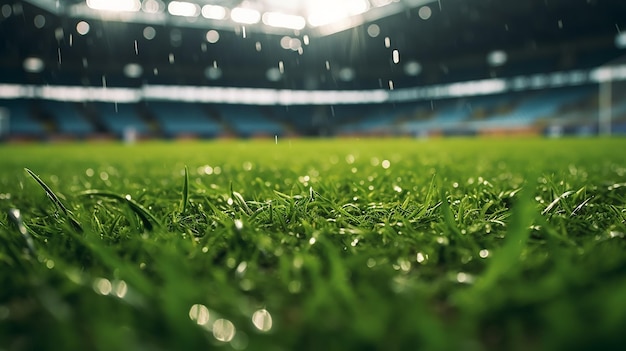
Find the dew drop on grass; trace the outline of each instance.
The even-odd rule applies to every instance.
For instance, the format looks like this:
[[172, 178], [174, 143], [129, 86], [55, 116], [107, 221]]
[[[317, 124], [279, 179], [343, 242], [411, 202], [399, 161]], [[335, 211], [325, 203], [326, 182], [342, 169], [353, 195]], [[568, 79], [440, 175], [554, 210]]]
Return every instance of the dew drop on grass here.
[[255, 327], [261, 331], [265, 332], [269, 331], [272, 327], [273, 322], [271, 314], [265, 309], [261, 309], [254, 312], [252, 316], [252, 321]]
[[124, 298], [126, 295], [128, 291], [128, 287], [126, 282], [122, 280], [115, 284], [115, 295], [119, 298]]
[[382, 168], [386, 169], [390, 168], [391, 164], [389, 160], [383, 160], [381, 164], [382, 166]]
[[230, 321], [226, 319], [217, 319], [213, 324], [213, 336], [218, 340], [224, 342], [228, 342], [232, 340], [235, 335], [236, 331], [234, 324]]
[[424, 263], [427, 259], [427, 255], [423, 254], [422, 252], [418, 252], [416, 256], [416, 261], [419, 263]]
[[315, 237], [311, 237], [309, 240], [309, 243], [310, 245], [314, 245], [316, 243], [316, 239]]
[[111, 293], [112, 289], [112, 285], [110, 281], [108, 279], [104, 278], [96, 278], [93, 284], [93, 287], [96, 292], [101, 295], [108, 295]]
[[[242, 230], [243, 228], [243, 223], [241, 219], [235, 219], [234, 222], [235, 228], [238, 230]], [[232, 199], [228, 199], [231, 200], [232, 203]]]
[[205, 305], [199, 304], [195, 304], [193, 305], [192, 305], [189, 311], [189, 318], [193, 321], [199, 325], [205, 325], [209, 322], [210, 318], [210, 314], [209, 310]]
[[487, 249], [483, 249], [479, 251], [479, 256], [484, 259], [485, 258], [487, 258], [490, 254], [488, 250]]

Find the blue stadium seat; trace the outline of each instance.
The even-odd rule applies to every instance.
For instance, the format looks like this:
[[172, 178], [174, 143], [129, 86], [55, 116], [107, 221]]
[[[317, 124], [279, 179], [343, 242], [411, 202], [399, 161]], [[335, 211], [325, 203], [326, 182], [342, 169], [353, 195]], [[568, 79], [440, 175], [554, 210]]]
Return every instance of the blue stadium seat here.
[[41, 137], [45, 135], [45, 129], [37, 120], [33, 118], [31, 109], [32, 101], [23, 99], [18, 99], [16, 100], [0, 100], [0, 107], [6, 108], [9, 112], [9, 136], [28, 137]]
[[229, 105], [224, 104], [216, 106], [223, 121], [229, 124], [237, 134], [244, 137], [248, 137], [262, 135], [281, 135], [285, 134], [284, 128], [278, 123], [268, 119], [263, 114], [261, 110], [258, 106], [235, 105]]
[[148, 106], [159, 123], [164, 133], [167, 137], [190, 136], [205, 137], [205, 138], [218, 136], [223, 133], [221, 125], [210, 118], [202, 109], [200, 105], [191, 103], [155, 101], [149, 102]]
[[95, 130], [93, 125], [82, 116], [70, 102], [52, 101], [47, 101], [45, 100], [41, 102], [41, 106], [53, 119], [57, 127], [57, 131], [62, 134], [69, 134], [77, 136], [85, 136], [94, 132]]
[[144, 135], [149, 134], [149, 129], [145, 122], [140, 118], [135, 109], [135, 105], [126, 103], [111, 103], [97, 102], [92, 104], [96, 109], [101, 123], [112, 133], [119, 137], [122, 137], [126, 131], [132, 128], [139, 135]]

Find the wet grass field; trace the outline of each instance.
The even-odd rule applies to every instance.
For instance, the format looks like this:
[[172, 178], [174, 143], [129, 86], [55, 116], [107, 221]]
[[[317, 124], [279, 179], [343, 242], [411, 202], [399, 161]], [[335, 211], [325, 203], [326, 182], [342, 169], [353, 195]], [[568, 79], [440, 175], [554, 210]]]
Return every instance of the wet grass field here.
[[562, 139], [322, 140], [234, 141], [121, 144], [56, 144], [0, 145], [0, 350], [195, 350], [216, 348], [242, 350], [544, 350], [620, 349], [626, 340], [626, 139]]

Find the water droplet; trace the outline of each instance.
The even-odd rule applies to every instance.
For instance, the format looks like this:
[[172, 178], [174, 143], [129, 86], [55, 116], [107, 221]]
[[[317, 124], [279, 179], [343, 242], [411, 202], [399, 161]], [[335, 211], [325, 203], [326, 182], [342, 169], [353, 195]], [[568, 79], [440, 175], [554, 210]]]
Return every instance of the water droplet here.
[[392, 80], [389, 80], [388, 83], [389, 90], [394, 90], [394, 84]]
[[86, 35], [90, 30], [90, 24], [85, 21], [81, 21], [77, 23], [76, 28], [77, 33], [81, 35]]
[[173, 64], [175, 61], [174, 54], [172, 53], [171, 52], [168, 56], [168, 60], [170, 64]]
[[[241, 219], [235, 219], [234, 222], [235, 228], [238, 230], [242, 230], [243, 228], [243, 223]], [[232, 202], [232, 200], [233, 199], [228, 199], [231, 200], [230, 202]], [[232, 205], [232, 203], [230, 203], [228, 204]]]
[[236, 331], [233, 323], [226, 319], [217, 319], [213, 324], [213, 335], [216, 339], [220, 341], [227, 342], [231, 341], [235, 335]]
[[490, 254], [490, 253], [487, 249], [483, 249], [479, 251], [479, 256], [484, 259], [485, 258], [487, 258]]
[[204, 305], [200, 304], [196, 304], [192, 305], [189, 311], [189, 318], [193, 321], [195, 322], [199, 325], [205, 325], [209, 322], [210, 318], [209, 319], [210, 315], [209, 309]]
[[389, 160], [383, 160], [381, 164], [382, 166], [382, 168], [386, 169], [390, 168], [390, 166], [391, 164]]
[[392, 52], [392, 59], [394, 63], [394, 64], [398, 64], [400, 61], [400, 57], [399, 50], [395, 49]]
[[269, 331], [272, 327], [273, 321], [270, 313], [265, 309], [261, 309], [254, 312], [252, 316], [252, 321], [255, 327], [261, 331]]
[[430, 7], [428, 6], [423, 6], [418, 10], [418, 14], [421, 19], [423, 20], [427, 20], [431, 17], [432, 13], [432, 11]]
[[384, 44], [386, 48], [390, 48], [391, 44], [390, 39], [389, 37], [385, 37], [384, 40]]
[[111, 293], [112, 289], [112, 285], [110, 281], [108, 279], [104, 278], [98, 278], [94, 280], [93, 286], [94, 290], [99, 294], [103, 295], [107, 295]]

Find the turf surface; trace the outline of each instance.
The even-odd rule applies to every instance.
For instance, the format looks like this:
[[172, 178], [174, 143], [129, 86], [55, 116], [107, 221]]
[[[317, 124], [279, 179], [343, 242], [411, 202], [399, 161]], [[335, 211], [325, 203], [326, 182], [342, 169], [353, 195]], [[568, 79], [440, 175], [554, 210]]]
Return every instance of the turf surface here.
[[447, 139], [427, 141], [405, 140], [324, 140], [226, 141], [206, 143], [144, 143], [132, 146], [110, 144], [0, 145], [0, 350], [193, 350], [210, 348], [260, 350], [486, 350], [622, 349], [626, 336], [626, 139], [522, 140]]

